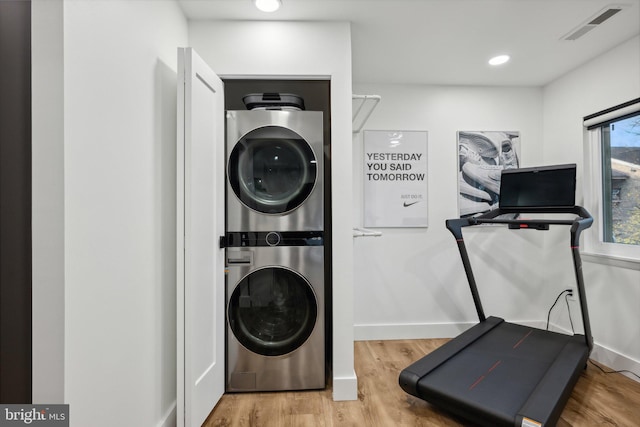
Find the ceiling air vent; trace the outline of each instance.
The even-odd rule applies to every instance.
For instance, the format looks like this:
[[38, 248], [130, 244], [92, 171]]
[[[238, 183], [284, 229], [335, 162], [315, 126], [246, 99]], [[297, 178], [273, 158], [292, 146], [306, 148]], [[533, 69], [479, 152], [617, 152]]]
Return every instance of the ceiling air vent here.
[[624, 5], [609, 5], [587, 20], [562, 37], [563, 40], [573, 41], [581, 37], [619, 12], [626, 6]]

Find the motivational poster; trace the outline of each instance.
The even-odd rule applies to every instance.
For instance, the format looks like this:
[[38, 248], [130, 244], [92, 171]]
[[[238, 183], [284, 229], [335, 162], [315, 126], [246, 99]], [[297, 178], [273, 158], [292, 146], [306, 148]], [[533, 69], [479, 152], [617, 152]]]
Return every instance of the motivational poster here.
[[364, 177], [364, 227], [428, 227], [427, 174], [427, 131], [364, 131]]

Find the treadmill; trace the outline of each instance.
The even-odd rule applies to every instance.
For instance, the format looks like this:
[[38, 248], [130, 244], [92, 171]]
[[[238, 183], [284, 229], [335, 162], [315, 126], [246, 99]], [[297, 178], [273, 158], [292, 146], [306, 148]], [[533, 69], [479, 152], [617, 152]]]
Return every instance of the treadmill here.
[[[593, 346], [579, 250], [580, 233], [591, 226], [593, 219], [583, 207], [575, 205], [575, 164], [502, 170], [498, 208], [480, 216], [446, 220], [446, 226], [456, 239], [479, 320], [479, 323], [409, 366], [400, 373], [399, 382], [403, 390], [451, 413], [483, 426], [547, 427], [555, 425], [587, 361]], [[569, 335], [507, 322], [500, 317], [485, 317], [463, 238], [462, 229], [483, 224], [505, 224], [511, 229], [548, 230], [550, 225], [565, 225], [570, 227], [570, 244], [582, 317], [584, 335]], [[524, 219], [524, 214], [544, 214], [541, 219]]]

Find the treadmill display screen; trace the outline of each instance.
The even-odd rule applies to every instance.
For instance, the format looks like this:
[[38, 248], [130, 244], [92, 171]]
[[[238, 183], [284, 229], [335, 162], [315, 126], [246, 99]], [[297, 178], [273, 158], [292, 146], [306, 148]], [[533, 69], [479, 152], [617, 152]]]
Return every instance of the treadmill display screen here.
[[500, 208], [531, 208], [554, 207], [573, 207], [575, 204], [576, 164], [561, 165], [515, 169], [506, 169], [502, 170], [499, 200]]

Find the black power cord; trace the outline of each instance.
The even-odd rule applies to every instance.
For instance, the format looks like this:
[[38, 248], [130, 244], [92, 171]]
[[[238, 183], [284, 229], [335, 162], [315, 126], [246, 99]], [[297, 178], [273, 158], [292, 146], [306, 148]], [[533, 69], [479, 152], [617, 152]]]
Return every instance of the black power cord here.
[[570, 304], [569, 306], [568, 298], [572, 292], [573, 291], [564, 291], [568, 293], [565, 294], [565, 300], [567, 307], [568, 315], [571, 327], [572, 333], [573, 334], [575, 334], [575, 332], [571, 314], [570, 309]]
[[[551, 307], [548, 312], [546, 328], [546, 330], [549, 330], [549, 326], [550, 316], [552, 310], [555, 306], [563, 294], [568, 294], [565, 296], [569, 297], [567, 295], [573, 291], [570, 289], [566, 289], [561, 292], [558, 295], [556, 299]], [[573, 332], [573, 324], [571, 320], [570, 311], [569, 313], [569, 317], [571, 322], [572, 330]], [[569, 307], [568, 301], [566, 297], [565, 300], [567, 303], [567, 307]]]
[[639, 375], [634, 372], [627, 370], [614, 370], [608, 371], [603, 368], [590, 359], [587, 360], [592, 364], [592, 365], [596, 367], [601, 371], [606, 374], [623, 373], [627, 373], [632, 375], [640, 379], [640, 375]]
[[[574, 292], [570, 289], [565, 289], [559, 293], [556, 299], [551, 307], [548, 312], [546, 330], [549, 330], [550, 313], [557, 303], [563, 294], [565, 294], [565, 300], [567, 307], [569, 319], [571, 325], [572, 333], [575, 334], [575, 332], [571, 316], [570, 310], [570, 306], [568, 301], [568, 297]], [[636, 373], [629, 370], [612, 370], [608, 371], [603, 368], [592, 360], [588, 358], [588, 362], [589, 362], [598, 369], [605, 374], [627, 373], [636, 377], [640, 380], [640, 375], [636, 374]]]

